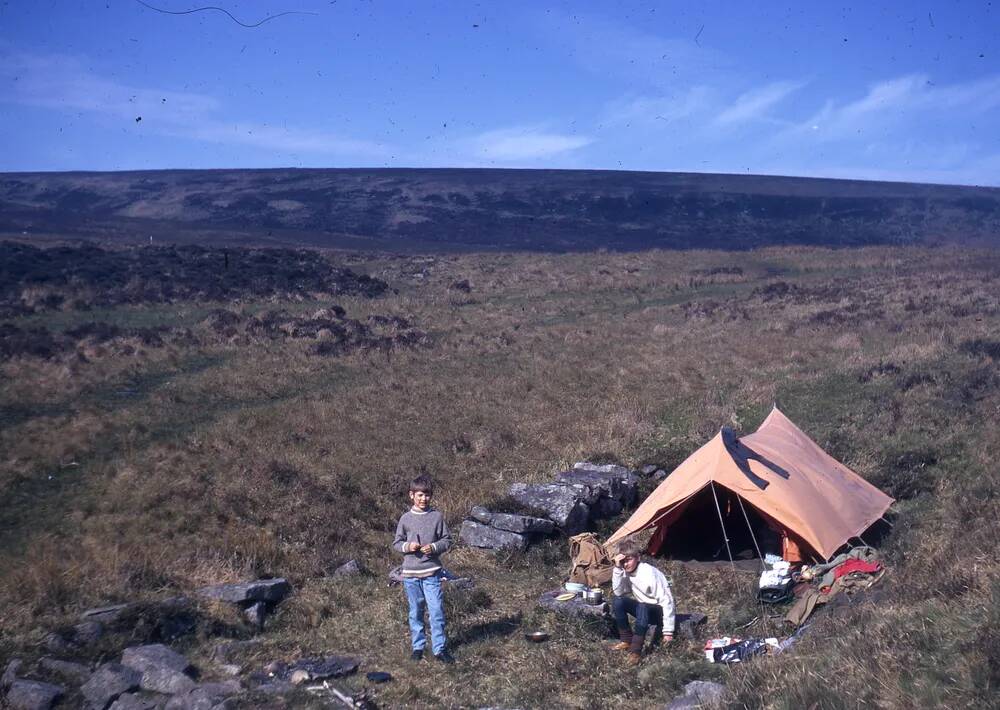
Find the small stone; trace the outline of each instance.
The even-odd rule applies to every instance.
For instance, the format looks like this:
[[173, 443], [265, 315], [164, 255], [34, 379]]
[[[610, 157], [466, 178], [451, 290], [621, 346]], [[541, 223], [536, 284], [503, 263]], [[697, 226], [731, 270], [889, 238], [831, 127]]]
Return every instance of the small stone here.
[[722, 699], [725, 692], [725, 686], [715, 682], [695, 680], [685, 684], [684, 693], [673, 700], [666, 706], [664, 710], [683, 710], [701, 708], [721, 707]]
[[6, 706], [13, 710], [48, 710], [65, 691], [62, 687], [33, 680], [17, 679], [11, 685], [6, 696]]
[[127, 693], [122, 695], [110, 706], [109, 710], [157, 710], [163, 706], [162, 698], [149, 697], [131, 693]]
[[44, 637], [42, 643], [45, 649], [52, 653], [62, 655], [67, 655], [73, 652], [74, 648], [73, 644], [68, 641], [62, 634], [55, 632], [51, 632]]
[[289, 676], [289, 680], [292, 684], [296, 685], [300, 685], [310, 680], [310, 675], [307, 671], [303, 670], [296, 670]]
[[104, 626], [101, 622], [93, 620], [88, 620], [80, 623], [74, 626], [74, 640], [79, 643], [86, 645], [92, 644], [99, 640], [104, 634]]
[[103, 664], [93, 673], [88, 681], [82, 685], [81, 690], [84, 696], [92, 706], [98, 710], [103, 710], [123, 693], [139, 689], [142, 674], [138, 671], [118, 663], [111, 662]]
[[166, 694], [174, 694], [185, 693], [193, 689], [196, 684], [194, 680], [184, 673], [166, 668], [154, 668], [143, 671], [139, 686], [145, 690]]
[[641, 473], [645, 476], [649, 476], [656, 472], [658, 468], [655, 464], [645, 464], [641, 469]]
[[182, 672], [188, 669], [191, 665], [187, 658], [162, 644], [148, 644], [150, 645], [137, 646], [126, 648], [122, 654], [122, 664], [142, 672], [153, 669], [167, 669]]
[[653, 480], [657, 481], [661, 481], [667, 478], [668, 472], [662, 469], [658, 469], [652, 476]]
[[207, 598], [236, 603], [261, 601], [273, 603], [278, 603], [290, 593], [291, 587], [285, 579], [280, 578], [234, 584], [225, 584], [206, 587], [198, 590], [199, 594]]
[[357, 576], [363, 574], [364, 570], [363, 566], [356, 559], [352, 559], [336, 568], [333, 572], [331, 576], [336, 578]]
[[17, 678], [17, 674], [23, 666], [23, 660], [16, 658], [9, 661], [0, 679], [0, 690], [5, 691], [10, 687]]
[[472, 520], [465, 520], [462, 525], [459, 536], [461, 541], [467, 545], [494, 550], [523, 550], [527, 548], [528, 542], [527, 538], [516, 533], [497, 529]]
[[220, 672], [226, 675], [235, 676], [239, 675], [242, 670], [241, 666], [234, 664], [223, 664], [218, 667]]
[[91, 677], [91, 670], [86, 666], [82, 664], [47, 657], [43, 657], [39, 662], [39, 667], [44, 670], [59, 676], [63, 679], [76, 685], [82, 685]]
[[252, 604], [243, 610], [244, 617], [253, 625], [258, 629], [263, 629], [267, 615], [269, 611], [268, 606], [265, 602], [259, 601]]

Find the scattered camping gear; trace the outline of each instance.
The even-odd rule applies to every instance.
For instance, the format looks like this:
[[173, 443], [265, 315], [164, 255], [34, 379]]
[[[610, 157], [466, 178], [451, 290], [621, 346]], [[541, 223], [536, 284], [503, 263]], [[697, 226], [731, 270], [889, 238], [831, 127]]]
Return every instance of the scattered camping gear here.
[[561, 602], [569, 601], [573, 599], [577, 596], [577, 592], [569, 592], [562, 594], [558, 595], [555, 599]]
[[[653, 555], [663, 548], [672, 529], [677, 528], [671, 538], [708, 538], [704, 531], [714, 513], [722, 526], [722, 538], [730, 561], [734, 557], [722, 510], [724, 506], [731, 522], [748, 528], [759, 557], [764, 558], [758, 539], [764, 533], [780, 536], [780, 557], [793, 563], [813, 558], [827, 560], [840, 548], [879, 520], [894, 501], [824, 451], [775, 407], [755, 433], [739, 438], [726, 428], [685, 460], [675, 471], [662, 482], [606, 544], [610, 546], [646, 528], [655, 531], [646, 549]], [[751, 521], [751, 514], [757, 522], [756, 533]]]
[[366, 673], [366, 679], [374, 683], [383, 683], [392, 679], [392, 675], [389, 672], [375, 671]]
[[761, 602], [773, 604], [785, 602], [792, 598], [792, 590], [794, 579], [790, 563], [774, 556], [768, 555], [765, 561], [769, 568], [763, 571], [759, 579], [757, 596]]
[[540, 631], [535, 631], [533, 632], [526, 632], [524, 635], [526, 640], [530, 642], [539, 643], [546, 641], [550, 638], [550, 634], [548, 632]]
[[704, 651], [706, 657], [710, 662], [727, 664], [743, 662], [756, 655], [776, 652], [780, 645], [776, 638], [756, 639], [746, 639], [723, 637], [710, 640], [706, 643]]
[[575, 582], [565, 582], [564, 587], [567, 591], [575, 594], [584, 592], [588, 589], [587, 585]]
[[570, 537], [570, 555], [572, 560], [569, 581], [592, 587], [598, 587], [611, 581], [613, 565], [604, 547], [594, 533], [587, 532]]
[[842, 592], [849, 595], [857, 591], [867, 590], [879, 581], [886, 572], [876, 550], [867, 546], [854, 548], [838, 556], [828, 563], [802, 569], [801, 578], [806, 583], [796, 588], [797, 600], [786, 614], [785, 621], [795, 626], [801, 626], [811, 615], [817, 606], [825, 604]]

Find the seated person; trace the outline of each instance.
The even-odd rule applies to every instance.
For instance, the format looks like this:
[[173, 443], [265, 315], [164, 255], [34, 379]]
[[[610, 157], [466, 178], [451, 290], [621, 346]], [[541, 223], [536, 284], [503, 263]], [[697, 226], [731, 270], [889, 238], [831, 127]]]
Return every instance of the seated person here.
[[[665, 642], [669, 643], [672, 639], [675, 626], [674, 602], [669, 582], [663, 573], [648, 563], [641, 562], [638, 552], [630, 551], [615, 556], [612, 583], [614, 597], [613, 610], [620, 640], [612, 649], [628, 651], [627, 664], [633, 666], [639, 665], [646, 633], [650, 625], [656, 624], [661, 625]], [[634, 630], [630, 625], [628, 615], [635, 618]], [[631, 593], [632, 597], [624, 596]]]

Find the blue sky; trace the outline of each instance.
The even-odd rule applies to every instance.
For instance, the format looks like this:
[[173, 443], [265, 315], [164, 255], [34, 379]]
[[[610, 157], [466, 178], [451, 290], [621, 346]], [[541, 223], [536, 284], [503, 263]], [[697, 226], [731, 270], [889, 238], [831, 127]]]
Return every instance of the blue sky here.
[[[365, 2], [354, 0], [211, 0], [248, 24], [289, 9], [313, 14], [288, 14], [248, 30], [215, 10], [167, 16], [132, 0], [0, 0], [0, 171], [252, 167], [533, 167], [755, 173], [1000, 185], [1000, 9], [989, 2], [829, 4], [727, 3]], [[200, 0], [153, 0], [150, 4], [175, 12], [200, 6]]]

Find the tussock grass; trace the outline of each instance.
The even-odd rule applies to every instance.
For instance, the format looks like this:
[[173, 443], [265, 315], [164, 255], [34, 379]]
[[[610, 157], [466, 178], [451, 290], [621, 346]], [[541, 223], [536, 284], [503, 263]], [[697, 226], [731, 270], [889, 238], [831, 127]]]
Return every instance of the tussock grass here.
[[[642, 707], [667, 699], [690, 678], [727, 681], [735, 704], [751, 707], [961, 707], [989, 704], [997, 689], [1000, 514], [995, 459], [1000, 391], [993, 345], [1000, 327], [1000, 257], [994, 252], [875, 248], [847, 251], [789, 248], [735, 254], [712, 252], [549, 255], [504, 254], [397, 258], [354, 255], [351, 267], [386, 281], [399, 291], [379, 299], [341, 298], [349, 318], [389, 314], [406, 318], [431, 336], [431, 347], [319, 358], [299, 341], [240, 343], [204, 336], [203, 344], [80, 363], [18, 359], [0, 366], [0, 480], [6, 492], [0, 510], [0, 653], [33, 656], [43, 629], [68, 622], [86, 605], [183, 594], [203, 584], [276, 573], [290, 577], [298, 593], [281, 607], [248, 664], [324, 651], [359, 654], [368, 668], [389, 669], [398, 680], [377, 690], [387, 705]], [[877, 601], [841, 609], [809, 631], [794, 652], [731, 669], [708, 666], [694, 641], [655, 651], [638, 671], [628, 671], [602, 644], [607, 628], [562, 622], [533, 607], [538, 594], [559, 584], [569, 566], [563, 542], [553, 541], [521, 555], [495, 556], [463, 548], [449, 554], [448, 567], [478, 579], [475, 592], [449, 592], [449, 624], [461, 667], [409, 666], [404, 596], [383, 580], [396, 558], [387, 548], [412, 475], [426, 470], [438, 481], [437, 503], [455, 529], [472, 505], [503, 502], [511, 481], [540, 481], [585, 456], [672, 468], [724, 425], [752, 431], [775, 401], [823, 447], [900, 499], [884, 547], [890, 568]], [[752, 601], [754, 577], [660, 562], [673, 579], [680, 610], [708, 612], [707, 634], [784, 635], [778, 619]], [[356, 581], [325, 578], [336, 565], [357, 556], [374, 574]], [[307, 313], [329, 302], [241, 304]], [[547, 628], [554, 641], [537, 647], [524, 644], [522, 632]], [[177, 317], [197, 329], [196, 306], [184, 305]], [[189, 649], [206, 657], [212, 641], [205, 635]], [[469, 294], [449, 287], [463, 278], [472, 284]], [[224, 626], [226, 609], [204, 610]]]

